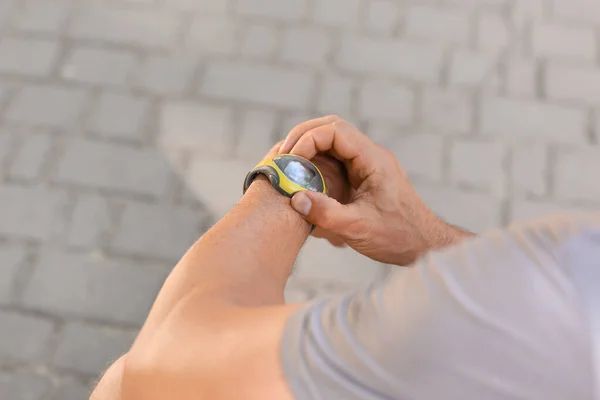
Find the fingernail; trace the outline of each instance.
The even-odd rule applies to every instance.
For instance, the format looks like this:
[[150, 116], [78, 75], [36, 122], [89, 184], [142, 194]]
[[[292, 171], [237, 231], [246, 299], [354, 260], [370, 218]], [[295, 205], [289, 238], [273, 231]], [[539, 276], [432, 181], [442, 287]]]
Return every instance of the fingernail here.
[[292, 199], [292, 207], [299, 213], [307, 217], [310, 212], [312, 205], [310, 198], [304, 193], [301, 192], [294, 195]]
[[283, 142], [279, 148], [278, 153], [282, 153], [283, 150], [285, 146], [285, 142]]

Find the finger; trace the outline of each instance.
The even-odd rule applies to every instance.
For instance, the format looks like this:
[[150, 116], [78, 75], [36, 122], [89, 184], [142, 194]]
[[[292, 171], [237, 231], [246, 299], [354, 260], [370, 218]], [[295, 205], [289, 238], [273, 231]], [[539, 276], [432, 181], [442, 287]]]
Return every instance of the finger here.
[[307, 132], [319, 126], [328, 124], [335, 121], [340, 119], [337, 115], [329, 115], [327, 116], [310, 120], [300, 124], [295, 127], [290, 131], [283, 144], [279, 150], [279, 153], [288, 153], [293, 147], [301, 136]]
[[308, 221], [317, 226], [333, 233], [343, 238], [345, 237], [346, 229], [360, 218], [355, 207], [351, 206], [343, 205], [334, 199], [324, 194], [310, 191], [297, 192], [293, 197], [291, 201], [292, 207]]

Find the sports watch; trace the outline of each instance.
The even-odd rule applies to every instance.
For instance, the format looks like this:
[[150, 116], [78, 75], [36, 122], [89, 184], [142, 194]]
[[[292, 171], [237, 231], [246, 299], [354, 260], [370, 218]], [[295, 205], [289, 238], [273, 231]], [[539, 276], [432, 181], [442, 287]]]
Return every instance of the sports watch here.
[[326, 193], [326, 187], [324, 179], [318, 168], [310, 161], [300, 156], [288, 154], [283, 154], [264, 160], [248, 173], [245, 179], [243, 191], [245, 193], [258, 174], [262, 174], [266, 176], [277, 191], [283, 195], [290, 198], [297, 192], [309, 190], [324, 193]]

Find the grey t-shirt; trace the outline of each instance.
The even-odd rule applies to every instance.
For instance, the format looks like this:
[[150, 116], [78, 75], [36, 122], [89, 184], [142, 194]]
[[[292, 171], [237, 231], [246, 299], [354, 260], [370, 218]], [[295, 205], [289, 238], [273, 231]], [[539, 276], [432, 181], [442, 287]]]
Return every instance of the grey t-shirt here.
[[593, 312], [600, 313], [600, 302], [593, 308], [594, 293], [600, 293], [600, 214], [559, 215], [490, 232], [451, 248], [427, 254], [411, 268], [400, 268], [386, 279], [365, 290], [313, 302], [297, 311], [288, 321], [282, 341], [282, 359], [285, 376], [296, 399], [442, 400], [557, 399], [580, 400], [594, 399], [596, 393]]

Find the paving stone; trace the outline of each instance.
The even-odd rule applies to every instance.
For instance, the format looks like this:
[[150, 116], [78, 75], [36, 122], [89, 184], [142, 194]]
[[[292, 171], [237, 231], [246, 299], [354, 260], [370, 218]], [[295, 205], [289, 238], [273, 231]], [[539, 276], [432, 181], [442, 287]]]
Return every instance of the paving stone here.
[[78, 196], [68, 233], [67, 243], [72, 246], [88, 248], [99, 246], [101, 237], [110, 228], [110, 207], [108, 201], [104, 197], [92, 194], [86, 194]]
[[329, 280], [333, 280], [341, 284], [359, 287], [363, 287], [382, 276], [382, 268], [380, 264], [356, 252], [349, 248], [335, 248], [325, 240], [312, 238], [305, 245], [302, 249], [296, 263], [294, 271], [294, 277], [301, 279], [312, 279], [325, 281]]
[[600, 71], [594, 67], [586, 66], [579, 66], [568, 64], [551, 63], [547, 66], [544, 83], [548, 97], [552, 99], [576, 102], [580, 104], [585, 104], [596, 105], [600, 104]]
[[534, 55], [543, 57], [566, 58], [590, 60], [594, 60], [596, 53], [596, 44], [595, 33], [592, 27], [572, 27], [547, 23], [534, 25], [532, 33], [532, 46]]
[[553, 16], [558, 19], [563, 19], [567, 21], [579, 21], [593, 23], [600, 23], [600, 3], [593, 0], [552, 0], [551, 4], [551, 8]]
[[275, 143], [274, 139], [277, 119], [275, 114], [267, 111], [257, 110], [245, 110], [242, 115], [242, 123], [240, 132], [240, 136], [237, 141], [237, 156], [258, 163]]
[[360, 11], [360, 0], [320, 0], [314, 4], [313, 13], [313, 20], [319, 23], [327, 25], [344, 27], [345, 26], [353, 26], [357, 24]]
[[52, 384], [49, 378], [31, 372], [23, 371], [15, 372], [0, 372], [0, 398], [10, 400], [43, 400], [47, 394], [51, 392]]
[[472, 87], [479, 86], [489, 81], [492, 77], [496, 68], [498, 56], [496, 52], [475, 52], [467, 50], [457, 50], [452, 54], [449, 76], [449, 82], [451, 86]]
[[170, 168], [163, 156], [156, 150], [147, 148], [140, 149], [109, 143], [103, 143], [80, 139], [74, 139], [66, 144], [65, 150], [59, 162], [56, 181], [123, 192], [127, 192], [160, 197], [166, 192], [170, 175]]
[[506, 89], [508, 95], [516, 97], [533, 98], [536, 93], [536, 66], [534, 60], [511, 60], [507, 65], [507, 72], [506, 70], [507, 78]]
[[197, 62], [194, 58], [187, 56], [150, 56], [143, 61], [137, 75], [134, 79], [134, 86], [144, 89], [155, 94], [183, 94], [191, 83], [194, 72], [197, 66]]
[[33, 276], [26, 290], [23, 302], [26, 306], [66, 317], [85, 317], [136, 325], [140, 325], [145, 319], [154, 299], [168, 272], [165, 268], [160, 268], [149, 265], [137, 265], [126, 262], [103, 259], [97, 256], [82, 254], [69, 254], [57, 249], [48, 248], [42, 251]]
[[0, 234], [19, 238], [37, 240], [50, 240], [61, 236], [64, 232], [65, 226], [63, 213], [67, 203], [67, 197], [64, 192], [40, 187], [27, 187], [3, 185], [0, 190]]
[[434, 181], [440, 181], [442, 177], [443, 147], [443, 140], [442, 136], [423, 133], [413, 133], [409, 134], [398, 135], [391, 143], [388, 148], [393, 152], [404, 169], [408, 172], [409, 176]]
[[179, 26], [179, 21], [176, 15], [159, 11], [136, 9], [122, 9], [100, 4], [95, 4], [83, 7], [79, 15], [72, 23], [69, 32], [71, 36], [77, 39], [88, 39], [112, 43], [155, 48], [163, 48], [172, 44], [175, 40]]
[[349, 117], [351, 114], [351, 108], [353, 92], [355, 84], [352, 79], [334, 74], [327, 74], [322, 79], [320, 87], [320, 92], [317, 107], [319, 111], [325, 114], [338, 114], [344, 117]]
[[41, 77], [49, 75], [57, 60], [60, 48], [59, 43], [53, 40], [10, 38], [0, 38], [0, 73], [5, 73], [36, 77]]
[[421, 113], [421, 120], [425, 126], [439, 132], [447, 134], [462, 134], [470, 131], [473, 112], [470, 98], [465, 94], [454, 91], [443, 91], [436, 89], [428, 89], [422, 94]]
[[10, 17], [12, 17], [13, 13], [17, 8], [19, 0], [4, 0], [0, 5], [0, 28], [4, 27], [10, 21]]
[[283, 34], [283, 47], [281, 56], [284, 61], [317, 66], [324, 64], [331, 48], [331, 39], [325, 30], [319, 30], [312, 27], [298, 27], [286, 29]]
[[128, 51], [122, 50], [112, 50], [78, 47], [68, 57], [62, 69], [61, 75], [65, 78], [71, 80], [100, 85], [125, 85], [136, 66], [137, 60], [134, 54]]
[[61, 128], [65, 128], [70, 126], [74, 123], [86, 104], [87, 97], [89, 97], [85, 91], [79, 89], [67, 88], [60, 86], [41, 84], [28, 85], [18, 92], [10, 104], [5, 112], [5, 120], [12, 122], [36, 126], [43, 126]]
[[369, 81], [360, 90], [358, 111], [360, 118], [377, 120], [382, 119], [389, 120], [403, 124], [407, 124], [412, 120], [414, 104], [414, 96], [411, 90], [405, 86], [383, 81]]
[[68, 1], [51, 1], [39, 0], [21, 3], [21, 7], [18, 8], [15, 14], [13, 25], [19, 30], [30, 32], [53, 34], [59, 33], [71, 11], [71, 7]]
[[12, 361], [32, 362], [40, 360], [52, 334], [54, 329], [54, 324], [48, 320], [36, 317], [27, 316], [13, 312], [0, 311], [0, 345], [0, 364]]
[[365, 20], [366, 29], [370, 32], [388, 35], [391, 34], [400, 16], [399, 8], [395, 2], [391, 0], [371, 0], [367, 3], [366, 22]]
[[89, 123], [89, 128], [96, 133], [104, 136], [115, 137], [133, 140], [143, 140], [144, 136], [145, 121], [148, 116], [149, 108], [149, 101], [145, 98], [123, 94], [117, 94], [104, 92], [100, 97], [97, 106], [95, 107]]
[[14, 277], [18, 270], [20, 265], [25, 260], [26, 255], [24, 246], [14, 245], [9, 246], [4, 246], [0, 247], [0, 303], [8, 303]]
[[52, 143], [52, 139], [48, 134], [42, 133], [34, 133], [26, 136], [22, 141], [8, 172], [11, 177], [26, 180], [33, 180], [39, 176], [45, 162]]
[[178, 9], [186, 11], [197, 11], [217, 13], [224, 13], [228, 11], [231, 2], [228, 0], [215, 1], [211, 0], [170, 0], [168, 4]]
[[89, 398], [93, 389], [85, 385], [80, 382], [73, 379], [69, 379], [61, 383], [57, 390], [56, 394], [53, 400], [80, 400]]
[[300, 20], [306, 13], [308, 6], [307, 0], [291, 0], [284, 2], [277, 0], [238, 0], [236, 10], [241, 15], [261, 17], [271, 18], [284, 21]]
[[554, 166], [555, 188], [555, 194], [559, 199], [572, 200], [597, 201], [600, 197], [600, 185], [598, 185], [598, 176], [596, 172], [600, 170], [600, 153], [596, 148], [566, 149], [559, 150]]
[[447, 9], [426, 5], [415, 5], [408, 8], [405, 18], [405, 28], [407, 36], [433, 40], [443, 42], [447, 42], [463, 44], [467, 43], [469, 26], [468, 18], [468, 14], [462, 10], [458, 9]]
[[200, 90], [202, 94], [218, 99], [240, 101], [249, 101], [271, 106], [296, 109], [304, 107], [308, 104], [314, 78], [312, 73], [287, 68], [246, 63], [218, 62], [212, 62], [208, 66], [205, 78]]
[[[167, 260], [178, 261], [195, 241], [200, 237], [202, 224], [205, 219], [205, 215], [197, 210], [159, 205], [150, 205], [134, 202], [127, 202], [115, 234], [108, 247], [117, 252], [125, 254], [146, 257], [156, 257]], [[221, 175], [214, 175], [217, 170], [210, 170], [217, 180]]]
[[481, 188], [493, 194], [502, 196], [505, 192], [506, 177], [504, 171], [504, 162], [506, 155], [506, 148], [499, 143], [470, 140], [456, 140], [452, 143], [450, 159], [450, 178], [452, 182], [460, 184], [466, 184], [475, 187]]
[[258, 57], [265, 57], [270, 56], [274, 52], [279, 39], [280, 34], [275, 26], [266, 24], [252, 24], [246, 28], [245, 34], [242, 43], [241, 50], [243, 55]]
[[[352, 72], [369, 73], [376, 75], [389, 75], [413, 79], [420, 82], [437, 82], [442, 60], [442, 48], [434, 45], [404, 41], [383, 39], [376, 39], [354, 36], [350, 36], [342, 39], [340, 50], [337, 57], [337, 66]], [[357, 58], [357, 54], [362, 55]]]
[[195, 18], [191, 26], [188, 39], [188, 47], [201, 53], [206, 54], [214, 53], [219, 54], [231, 54], [235, 49], [235, 43], [238, 27], [235, 20], [224, 16], [201, 15]]
[[546, 180], [546, 176], [548, 165], [548, 149], [542, 144], [537, 145], [523, 145], [513, 148], [511, 159], [512, 159], [511, 165], [513, 194], [520, 195], [529, 195], [542, 196], [546, 194], [547, 189]]
[[74, 322], [66, 325], [61, 335], [56, 352], [53, 357], [52, 364], [60, 368], [98, 376], [106, 370], [111, 364], [128, 351], [136, 336], [136, 332], [88, 325]]
[[12, 134], [8, 130], [0, 129], [0, 178], [3, 174], [3, 167], [9, 154], [11, 154], [13, 150], [12, 148], [12, 144], [14, 141]]
[[448, 222], [459, 226], [474, 232], [479, 233], [485, 230], [496, 227], [501, 226], [501, 200], [495, 196], [488, 194], [463, 191], [456, 188], [418, 182], [415, 186], [422, 198], [434, 211]]
[[497, 49], [506, 47], [510, 41], [510, 31], [506, 20], [497, 14], [484, 14], [479, 17], [477, 21], [477, 45], [481, 48], [490, 48]]
[[160, 122], [160, 142], [163, 147], [209, 153], [217, 156], [229, 153], [234, 143], [233, 113], [232, 108], [185, 101], [181, 102], [177, 101], [164, 104], [161, 111]]
[[585, 142], [586, 115], [584, 110], [572, 107], [541, 103], [532, 101], [511, 99], [494, 96], [486, 96], [482, 101], [481, 132], [485, 135], [493, 136], [499, 139], [520, 140], [536, 140], [554, 143], [581, 143]]

